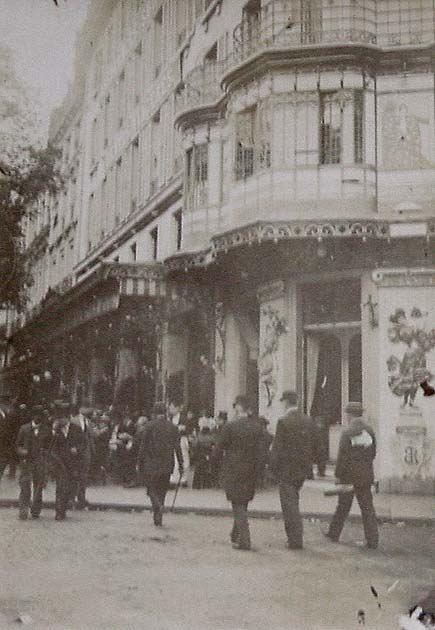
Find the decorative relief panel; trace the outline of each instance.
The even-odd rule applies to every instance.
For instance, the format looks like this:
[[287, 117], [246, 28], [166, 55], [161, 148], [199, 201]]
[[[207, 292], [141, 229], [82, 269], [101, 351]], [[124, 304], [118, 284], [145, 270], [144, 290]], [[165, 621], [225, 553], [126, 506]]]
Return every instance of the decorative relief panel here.
[[433, 168], [435, 164], [431, 161], [428, 151], [423, 145], [423, 137], [430, 138], [430, 127], [429, 116], [419, 115], [411, 104], [391, 99], [385, 104], [382, 113], [381, 127], [382, 141], [382, 164], [385, 168], [394, 169]]

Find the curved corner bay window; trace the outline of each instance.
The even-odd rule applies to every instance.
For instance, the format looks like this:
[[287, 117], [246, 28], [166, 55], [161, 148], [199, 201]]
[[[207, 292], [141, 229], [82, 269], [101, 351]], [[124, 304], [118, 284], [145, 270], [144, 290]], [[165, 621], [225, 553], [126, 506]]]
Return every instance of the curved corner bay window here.
[[195, 145], [186, 152], [186, 204], [190, 209], [200, 206], [206, 205], [208, 193], [208, 143]]
[[255, 172], [271, 166], [271, 144], [270, 142], [271, 130], [268, 107], [264, 104], [259, 104], [243, 111], [236, 115], [236, 129], [235, 138], [236, 142], [235, 153], [235, 176], [236, 180], [245, 179], [251, 176]]

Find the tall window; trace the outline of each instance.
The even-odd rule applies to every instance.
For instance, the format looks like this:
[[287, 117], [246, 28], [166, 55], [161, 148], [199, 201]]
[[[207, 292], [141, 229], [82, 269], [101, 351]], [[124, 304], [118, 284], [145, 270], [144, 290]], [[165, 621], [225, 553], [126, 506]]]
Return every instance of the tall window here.
[[154, 17], [154, 76], [156, 79], [159, 75], [161, 70], [163, 44], [162, 40], [163, 36], [163, 10], [162, 5]]
[[341, 162], [342, 148], [342, 111], [339, 103], [335, 97], [336, 92], [325, 92], [320, 95], [320, 164], [336, 164]]
[[158, 226], [155, 226], [150, 232], [151, 246], [152, 258], [153, 260], [157, 260], [158, 256]]
[[137, 260], [137, 244], [135, 241], [130, 247], [130, 257], [132, 262], [136, 262]]
[[321, 40], [322, 19], [321, 8], [321, 2], [318, 0], [300, 0], [300, 13], [301, 35], [301, 42], [310, 44], [315, 43]]
[[237, 114], [236, 120], [235, 177], [237, 180], [244, 179], [251, 176], [255, 171], [270, 167], [271, 163], [270, 134], [270, 123], [268, 109], [266, 104], [260, 104]]
[[207, 203], [208, 187], [208, 144], [206, 143], [200, 145], [196, 145], [187, 151], [186, 156], [186, 173], [187, 205], [191, 208], [200, 205], [204, 205]]
[[354, 92], [354, 163], [361, 163], [364, 161], [363, 156], [363, 126], [364, 100], [364, 94], [362, 90], [358, 90]]
[[320, 94], [320, 124], [319, 135], [320, 141], [319, 154], [320, 164], [337, 164], [342, 162], [342, 155], [343, 141], [352, 142], [352, 138], [343, 138], [343, 120], [345, 108], [353, 106], [353, 153], [354, 163], [359, 163], [363, 162], [363, 130], [364, 108], [364, 95], [362, 90], [355, 90], [352, 96], [348, 96], [340, 97], [339, 93], [335, 92], [325, 92]]
[[181, 250], [182, 245], [183, 225], [183, 217], [182, 210], [180, 209], [173, 215], [174, 217], [175, 226], [176, 234], [176, 249], [177, 251]]

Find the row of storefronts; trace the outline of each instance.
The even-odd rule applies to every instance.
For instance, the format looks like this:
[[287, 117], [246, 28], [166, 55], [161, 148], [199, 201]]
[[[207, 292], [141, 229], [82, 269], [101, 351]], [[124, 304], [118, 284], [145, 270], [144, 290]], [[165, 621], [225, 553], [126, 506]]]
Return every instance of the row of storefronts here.
[[[334, 460], [345, 406], [349, 400], [362, 401], [371, 422], [376, 426], [382, 451], [382, 477], [418, 479], [421, 488], [431, 488], [433, 476], [433, 402], [424, 398], [419, 382], [431, 377], [435, 369], [434, 294], [435, 278], [430, 238], [435, 226], [428, 222], [426, 238], [391, 238], [391, 225], [382, 222], [366, 224], [340, 223], [314, 226], [302, 222], [290, 224], [258, 224], [215, 238], [212, 249], [195, 255], [178, 254], [162, 264], [104, 263], [77, 286], [50, 298], [28, 325], [15, 331], [11, 339], [14, 357], [5, 373], [18, 396], [65, 394], [78, 403], [87, 398], [96, 406], [107, 407], [113, 404], [147, 412], [156, 398], [182, 402], [196, 413], [230, 412], [236, 394], [247, 393], [254, 410], [270, 419], [272, 431], [281, 412], [279, 399], [283, 389], [296, 389], [307, 414], [325, 417], [329, 430], [329, 456]], [[406, 269], [396, 264], [407, 259]]]

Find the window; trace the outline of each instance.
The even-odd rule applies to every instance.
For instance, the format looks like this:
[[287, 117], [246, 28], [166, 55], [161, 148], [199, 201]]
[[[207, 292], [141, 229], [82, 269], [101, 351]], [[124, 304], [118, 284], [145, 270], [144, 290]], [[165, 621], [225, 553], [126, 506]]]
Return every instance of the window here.
[[153, 260], [157, 260], [158, 254], [158, 227], [156, 226], [151, 230], [150, 234], [151, 242], [152, 254], [152, 258]]
[[[338, 92], [325, 92], [320, 94], [320, 128], [319, 132], [320, 144], [320, 154], [319, 156], [320, 164], [338, 164], [342, 162], [343, 131], [343, 116], [344, 108], [353, 106], [353, 155], [354, 163], [362, 163], [364, 150], [363, 141], [364, 95], [363, 90], [356, 90], [350, 98], [346, 95], [342, 98]], [[351, 137], [348, 141], [352, 142]]]
[[186, 174], [187, 204], [190, 208], [206, 204], [208, 193], [208, 144], [205, 143], [200, 145], [195, 145], [186, 152]]
[[131, 260], [132, 262], [136, 262], [137, 260], [137, 244], [135, 241], [130, 247]]
[[364, 98], [364, 94], [362, 90], [357, 90], [354, 94], [354, 160], [355, 164], [363, 162], [363, 124]]
[[342, 144], [342, 110], [339, 102], [336, 98], [336, 92], [326, 92], [320, 94], [320, 164], [336, 164], [341, 162]]
[[162, 40], [163, 36], [163, 10], [162, 5], [154, 17], [154, 76], [156, 79], [159, 75], [161, 70], [163, 44]]
[[174, 219], [176, 231], [176, 250], [179, 251], [181, 250], [182, 244], [183, 220], [183, 216], [182, 211], [181, 209], [174, 213]]
[[217, 55], [218, 49], [217, 42], [215, 42], [215, 43], [209, 50], [205, 56], [205, 59], [206, 63], [209, 62], [213, 62], [217, 60]]
[[270, 167], [271, 163], [270, 136], [270, 129], [269, 114], [267, 105], [260, 104], [237, 114], [236, 121], [235, 176], [236, 180], [245, 179], [253, 174], [255, 171]]

